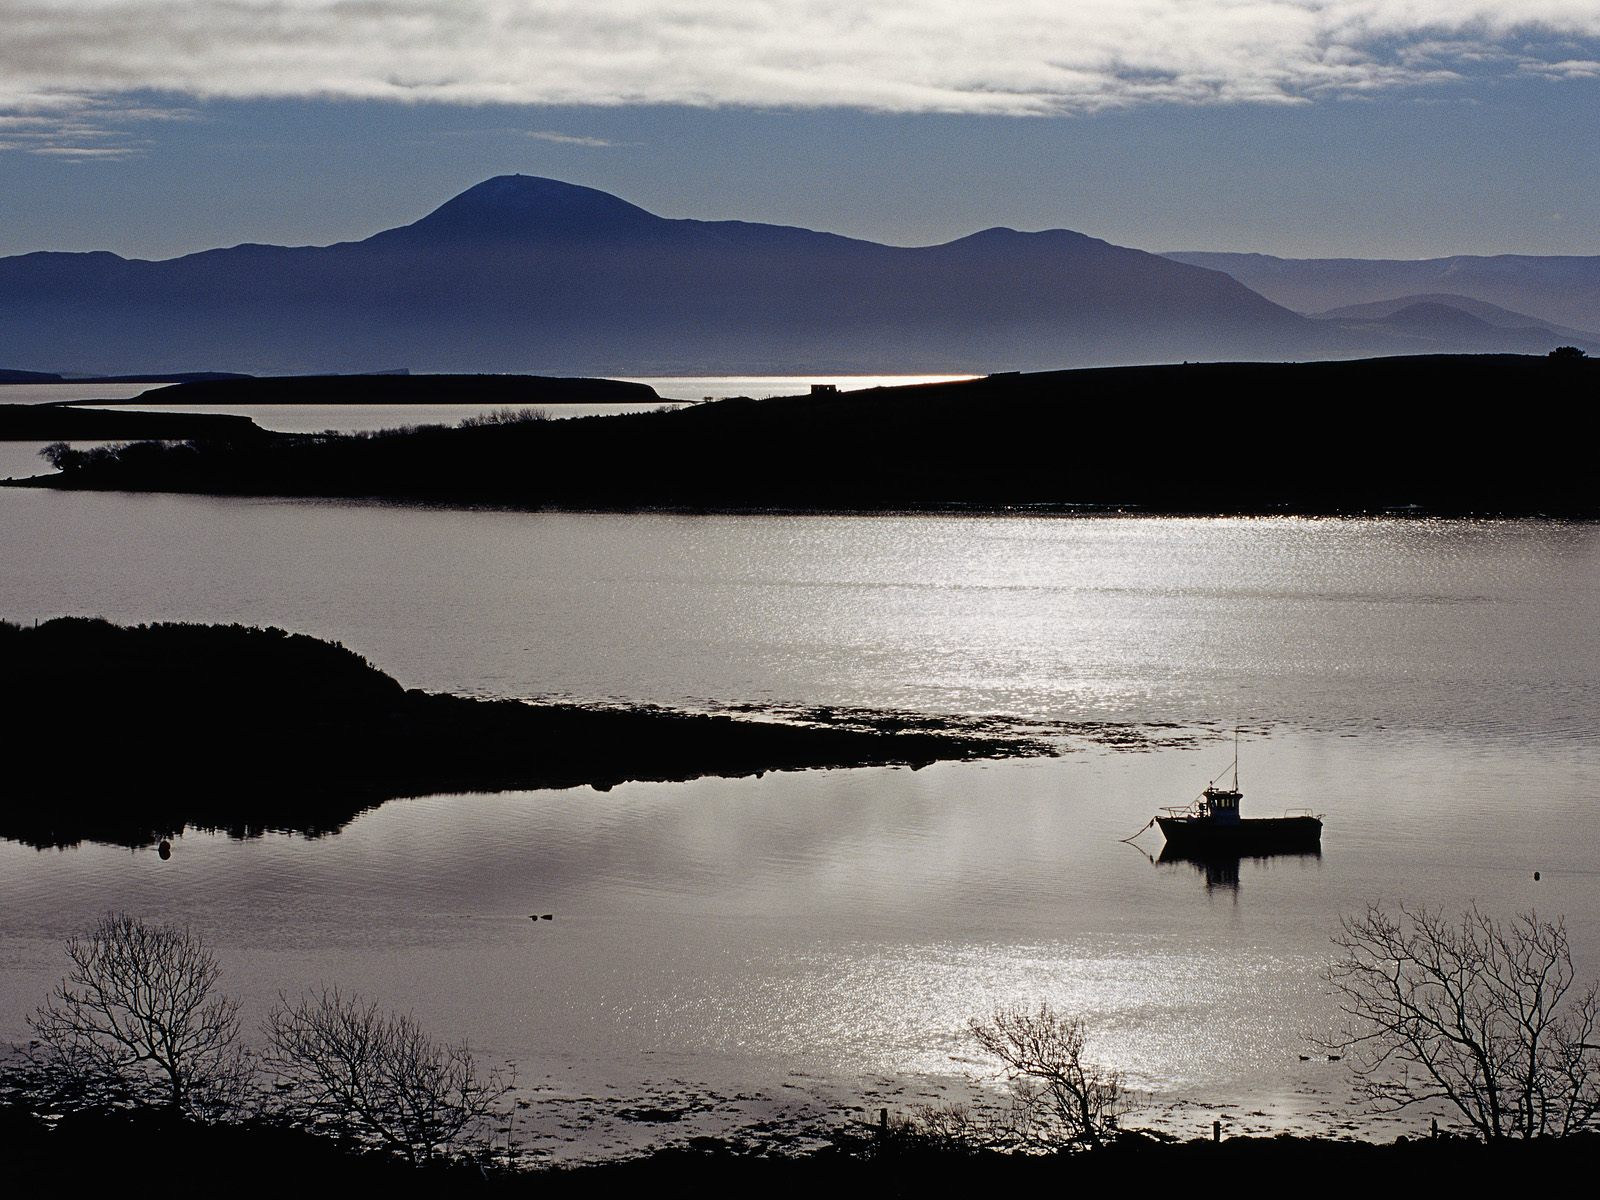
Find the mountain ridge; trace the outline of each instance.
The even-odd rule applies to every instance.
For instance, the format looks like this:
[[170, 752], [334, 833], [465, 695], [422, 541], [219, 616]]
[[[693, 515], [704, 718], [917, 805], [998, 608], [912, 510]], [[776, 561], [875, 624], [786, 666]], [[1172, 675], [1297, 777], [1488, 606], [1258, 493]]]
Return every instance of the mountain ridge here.
[[124, 259], [105, 250], [81, 255], [48, 252], [0, 258], [0, 360], [70, 374], [224, 369], [259, 374], [358, 372], [397, 366], [428, 372], [510, 371], [552, 375], [912, 372], [963, 373], [1194, 360], [1350, 357], [1404, 351], [1409, 341], [1379, 328], [1353, 333], [1336, 323], [1308, 319], [1212, 267], [1187, 264], [1068, 230], [1026, 232], [994, 227], [931, 246], [898, 247], [792, 226], [661, 217], [606, 192], [533, 175], [485, 179], [410, 223], [357, 240], [296, 248], [247, 243], [161, 260]]

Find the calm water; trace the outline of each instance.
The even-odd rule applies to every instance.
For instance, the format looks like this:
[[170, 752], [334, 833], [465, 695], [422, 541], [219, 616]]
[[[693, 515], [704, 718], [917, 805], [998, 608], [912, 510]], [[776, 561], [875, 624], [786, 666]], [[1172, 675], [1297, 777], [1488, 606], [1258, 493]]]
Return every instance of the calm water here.
[[746, 376], [636, 377], [630, 381], [650, 384], [662, 398], [697, 401], [707, 399], [743, 396], [757, 399], [804, 394], [815, 384], [830, 384], [845, 392], [880, 387], [949, 382], [974, 377], [961, 375], [814, 375], [810, 376]]
[[[518, 1065], [560, 1113], [606, 1094], [769, 1095], [771, 1105], [908, 1103], [971, 1069], [961, 1025], [996, 1001], [1049, 999], [1089, 1019], [1100, 1057], [1123, 1066], [1152, 1097], [1144, 1119], [1192, 1131], [1212, 1118], [1180, 1101], [1219, 1103], [1241, 1129], [1329, 1123], [1349, 1092], [1339, 1065], [1299, 1059], [1330, 1018], [1319, 974], [1337, 916], [1376, 898], [1567, 914], [1582, 966], [1599, 970], [1600, 714], [1600, 528], [1542, 523], [1147, 519], [746, 518], [463, 513], [386, 506], [0, 492], [0, 613], [20, 620], [66, 612], [278, 624], [344, 640], [410, 685], [491, 694], [692, 704], [841, 704], [1052, 719], [1173, 722], [1194, 741], [1136, 754], [1076, 742], [1061, 760], [837, 772], [393, 802], [327, 839], [183, 837], [171, 860], [100, 847], [45, 853], [0, 844], [0, 1032], [12, 1035], [61, 969], [60, 938], [109, 906], [186, 918], [213, 937], [234, 983], [257, 1013], [278, 990], [328, 981], [367, 991]], [[1118, 840], [1226, 767], [1233, 720], [1246, 725], [1243, 785], [1254, 812], [1309, 804], [1329, 814], [1323, 856], [1242, 863], [1236, 880], [1150, 859]], [[549, 1149], [578, 1154], [628, 1145], [629, 1130], [599, 1120], [582, 1134], [546, 1129]], [[673, 1136], [752, 1108], [726, 1098]]]

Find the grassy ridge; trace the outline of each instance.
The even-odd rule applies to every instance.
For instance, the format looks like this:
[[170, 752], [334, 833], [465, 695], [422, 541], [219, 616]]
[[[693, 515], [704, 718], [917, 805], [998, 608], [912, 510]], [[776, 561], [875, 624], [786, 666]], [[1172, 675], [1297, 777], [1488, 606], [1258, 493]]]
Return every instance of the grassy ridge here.
[[1506, 356], [1454, 356], [1295, 364], [1191, 364], [996, 376], [969, 382], [760, 401], [738, 400], [618, 417], [413, 431], [378, 437], [305, 439], [167, 449], [145, 446], [65, 474], [41, 486], [308, 496], [378, 496], [427, 502], [528, 507], [836, 511], [1105, 507], [1165, 512], [1332, 513], [1408, 508], [1440, 514], [1496, 513], [1595, 516], [1600, 510], [1585, 452], [1558, 414], [1600, 390], [1600, 361]]

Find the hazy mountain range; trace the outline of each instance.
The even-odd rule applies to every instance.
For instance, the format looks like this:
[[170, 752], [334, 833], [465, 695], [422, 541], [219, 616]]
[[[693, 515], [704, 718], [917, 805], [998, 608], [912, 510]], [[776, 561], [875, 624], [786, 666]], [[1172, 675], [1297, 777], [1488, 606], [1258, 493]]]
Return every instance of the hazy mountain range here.
[[1288, 259], [1259, 254], [1182, 251], [1166, 255], [1175, 261], [1221, 270], [1272, 301], [1300, 312], [1361, 319], [1373, 316], [1382, 305], [1401, 309], [1408, 303], [1438, 303], [1470, 314], [1493, 326], [1545, 328], [1571, 340], [1600, 342], [1600, 284], [1600, 256], [1456, 256], [1424, 260]]
[[[936, 247], [895, 247], [803, 229], [754, 223], [663, 219], [607, 193], [546, 179], [503, 175], [475, 186], [411, 225], [328, 247], [235, 246], [162, 261], [129, 260], [110, 253], [37, 253], [0, 258], [0, 365], [72, 373], [227, 370], [269, 373], [384, 370], [509, 371], [580, 374], [987, 371], [1194, 360], [1327, 358], [1426, 351], [1494, 350], [1543, 352], [1554, 342], [1538, 321], [1506, 324], [1427, 298], [1389, 312], [1305, 316], [1200, 258], [1254, 261], [1255, 256], [1160, 256], [1064, 230], [1024, 233], [996, 227]], [[1344, 296], [1312, 309], [1403, 296], [1396, 292]]]

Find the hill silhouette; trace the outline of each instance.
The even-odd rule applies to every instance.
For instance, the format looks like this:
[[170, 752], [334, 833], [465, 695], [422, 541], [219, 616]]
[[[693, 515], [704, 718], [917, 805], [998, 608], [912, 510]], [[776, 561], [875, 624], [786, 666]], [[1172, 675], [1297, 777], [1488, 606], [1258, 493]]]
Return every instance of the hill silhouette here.
[[954, 383], [752, 401], [733, 400], [613, 417], [428, 429], [365, 437], [278, 438], [267, 442], [168, 447], [148, 444], [109, 454], [31, 486], [333, 497], [375, 496], [426, 502], [524, 507], [841, 511], [1112, 508], [1201, 513], [1341, 513], [1415, 507], [1432, 513], [1600, 514], [1584, 445], [1554, 415], [1600, 384], [1600, 360], [1513, 356], [1415, 357], [1309, 364], [1194, 364], [1005, 375]]
[[1289, 312], [1223, 274], [1063, 230], [1028, 233], [996, 227], [939, 246], [895, 247], [804, 229], [746, 222], [666, 219], [601, 191], [541, 178], [503, 176], [479, 183], [411, 225], [325, 247], [232, 246], [154, 263], [97, 253], [35, 253], [0, 259], [0, 358], [50, 370], [117, 372], [229, 369], [257, 374], [356, 372], [402, 367], [429, 372], [493, 371], [588, 374], [978, 371], [1189, 359], [1326, 357], [1388, 347]]
[[1391, 301], [1343, 307], [1319, 316], [1355, 333], [1374, 329], [1414, 343], [1415, 352], [1432, 353], [1443, 347], [1469, 347], [1485, 353], [1512, 351], [1531, 354], [1544, 353], [1558, 344], [1575, 345], [1586, 352], [1600, 352], [1600, 335], [1587, 335], [1464, 297], [1409, 297]]
[[1540, 345], [1529, 347], [1529, 352], [1539, 352], [1547, 343], [1556, 342], [1576, 345], [1591, 353], [1600, 353], [1600, 333], [1561, 325], [1467, 296], [1451, 293], [1423, 293], [1367, 303], [1342, 306], [1311, 315], [1321, 319], [1344, 321], [1382, 321], [1416, 304], [1440, 305], [1465, 313], [1495, 328], [1519, 332], [1536, 331], [1541, 335]]

